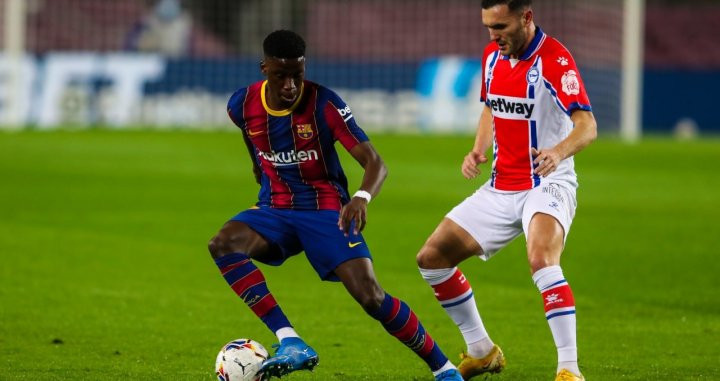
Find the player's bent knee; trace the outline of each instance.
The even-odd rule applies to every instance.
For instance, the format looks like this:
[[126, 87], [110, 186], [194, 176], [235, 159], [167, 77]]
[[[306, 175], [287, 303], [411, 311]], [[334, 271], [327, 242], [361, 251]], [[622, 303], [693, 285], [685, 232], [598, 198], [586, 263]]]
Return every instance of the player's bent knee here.
[[229, 253], [221, 249], [225, 246], [224, 241], [223, 241], [218, 234], [209, 241], [208, 245], [208, 249], [211, 255], [215, 259], [219, 258]]
[[419, 268], [426, 269], [433, 269], [444, 268], [448, 267], [444, 259], [438, 250], [432, 247], [425, 245], [419, 252], [416, 256], [416, 261]]
[[532, 270], [535, 271], [548, 266], [559, 264], [559, 260], [562, 250], [562, 246], [555, 246], [546, 241], [539, 240], [541, 241], [534, 241], [527, 244], [528, 261]]
[[234, 239], [230, 237], [225, 234], [220, 233], [212, 238], [208, 244], [208, 248], [212, 257], [215, 259], [237, 252], [245, 252], [240, 249], [242, 240]]
[[556, 260], [551, 256], [540, 253], [533, 254], [529, 254], [528, 259], [532, 274], [543, 268], [554, 265], [558, 264]]

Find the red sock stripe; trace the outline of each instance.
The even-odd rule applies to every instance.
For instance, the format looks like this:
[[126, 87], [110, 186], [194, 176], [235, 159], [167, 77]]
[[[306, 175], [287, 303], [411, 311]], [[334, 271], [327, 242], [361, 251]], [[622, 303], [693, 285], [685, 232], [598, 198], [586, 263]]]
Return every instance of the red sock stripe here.
[[265, 282], [265, 279], [261, 272], [257, 269], [254, 270], [238, 280], [231, 285], [231, 288], [240, 296], [249, 288], [259, 283]]
[[244, 265], [249, 262], [250, 262], [250, 259], [246, 259], [241, 261], [222, 268], [220, 269], [221, 273], [223, 276], [228, 272], [236, 268]]
[[412, 311], [409, 316], [408, 320], [404, 326], [399, 330], [392, 333], [397, 338], [402, 341], [406, 341], [410, 339], [417, 333], [418, 329], [419, 322], [416, 315]]
[[542, 293], [544, 304], [545, 311], [547, 312], [554, 309], [559, 308], [571, 307], [575, 306], [573, 295], [569, 285], [565, 283], [565, 285], [558, 287], [553, 288]]
[[458, 268], [455, 273], [447, 280], [439, 284], [432, 286], [435, 292], [436, 298], [441, 301], [452, 299], [460, 296], [470, 290], [471, 286], [465, 277]]
[[391, 312], [388, 317], [383, 323], [387, 324], [397, 317], [398, 314], [400, 309], [400, 301], [396, 298], [392, 298], [393, 304]]
[[264, 316], [273, 308], [277, 306], [277, 302], [271, 294], [266, 294], [261, 300], [250, 306], [252, 310], [257, 316], [262, 318]]
[[425, 336], [425, 342], [421, 350], [418, 352], [420, 356], [425, 356], [429, 354], [432, 350], [434, 346], [434, 341], [430, 335], [426, 333]]

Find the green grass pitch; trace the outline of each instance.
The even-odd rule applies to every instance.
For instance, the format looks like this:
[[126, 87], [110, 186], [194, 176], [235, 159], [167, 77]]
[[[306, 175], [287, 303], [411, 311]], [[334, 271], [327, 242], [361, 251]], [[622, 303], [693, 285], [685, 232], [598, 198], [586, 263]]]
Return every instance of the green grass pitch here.
[[[212, 380], [215, 355], [223, 343], [239, 337], [252, 337], [269, 347], [275, 339], [226, 285], [207, 253], [206, 243], [227, 219], [255, 202], [257, 190], [239, 133], [129, 132], [101, 131], [0, 133], [0, 380]], [[575, 158], [580, 181], [579, 205], [562, 263], [576, 296], [580, 361], [587, 380], [720, 380], [720, 221], [720, 142], [716, 138], [688, 143], [653, 137], [633, 146], [602, 138]], [[453, 362], [464, 346], [462, 338], [416, 270], [414, 255], [445, 213], [480, 185], [484, 179], [466, 181], [459, 172], [460, 161], [473, 142], [470, 136], [371, 135], [390, 171], [382, 193], [372, 202], [365, 234], [374, 256], [378, 278], [388, 292], [407, 301]], [[300, 334], [319, 352], [321, 360], [317, 371], [292, 374], [286, 380], [432, 380], [427, 367], [357, 306], [338, 283], [321, 282], [301, 254], [278, 268], [261, 265], [271, 289]], [[521, 237], [490, 261], [470, 260], [461, 266], [473, 286], [486, 327], [508, 356], [508, 369], [490, 380], [553, 380], [556, 356], [538, 293], [531, 281]], [[360, 167], [344, 154], [344, 165], [353, 190], [359, 185]]]

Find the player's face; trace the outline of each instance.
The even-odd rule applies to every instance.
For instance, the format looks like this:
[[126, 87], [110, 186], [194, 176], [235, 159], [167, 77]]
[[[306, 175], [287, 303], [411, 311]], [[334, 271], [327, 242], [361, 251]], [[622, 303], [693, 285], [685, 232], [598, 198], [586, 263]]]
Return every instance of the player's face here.
[[275, 109], [287, 109], [297, 100], [304, 76], [305, 68], [305, 57], [293, 59], [283, 59], [272, 57], [265, 57], [261, 64], [261, 70], [267, 79], [267, 94], [269, 106]]
[[484, 25], [488, 28], [491, 40], [497, 42], [501, 54], [511, 56], [515, 58], [520, 55], [529, 44], [529, 40], [530, 30], [529, 25], [532, 20], [532, 11], [528, 9], [520, 11], [511, 12], [506, 4], [496, 5], [490, 8], [482, 10], [482, 20]]

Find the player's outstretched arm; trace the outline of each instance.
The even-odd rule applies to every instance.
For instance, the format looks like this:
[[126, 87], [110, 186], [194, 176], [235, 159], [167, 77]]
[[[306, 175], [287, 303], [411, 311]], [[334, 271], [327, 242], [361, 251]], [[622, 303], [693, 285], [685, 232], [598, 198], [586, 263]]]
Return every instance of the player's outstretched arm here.
[[465, 156], [461, 167], [461, 171], [464, 177], [470, 179], [474, 178], [481, 173], [480, 169], [477, 166], [488, 161], [485, 153], [492, 143], [492, 114], [490, 108], [485, 105], [480, 117], [474, 145], [471, 151]]
[[[370, 142], [365, 142], [355, 145], [349, 152], [364, 169], [364, 173], [360, 189], [357, 193], [367, 192], [371, 199], [377, 195], [387, 175], [387, 169], [382, 159]], [[342, 207], [338, 223], [339, 228], [347, 235], [352, 222], [354, 221], [354, 227], [353, 231], [356, 235], [364, 229], [366, 222], [366, 211], [369, 200], [359, 196], [353, 196], [350, 201]]]
[[574, 127], [569, 136], [555, 146], [548, 149], [532, 150], [532, 154], [535, 158], [534, 163], [539, 164], [534, 173], [544, 177], [556, 170], [561, 161], [576, 154], [592, 142], [597, 136], [597, 125], [593, 114], [589, 111], [579, 110], [575, 110], [571, 115], [571, 119], [574, 123]]

